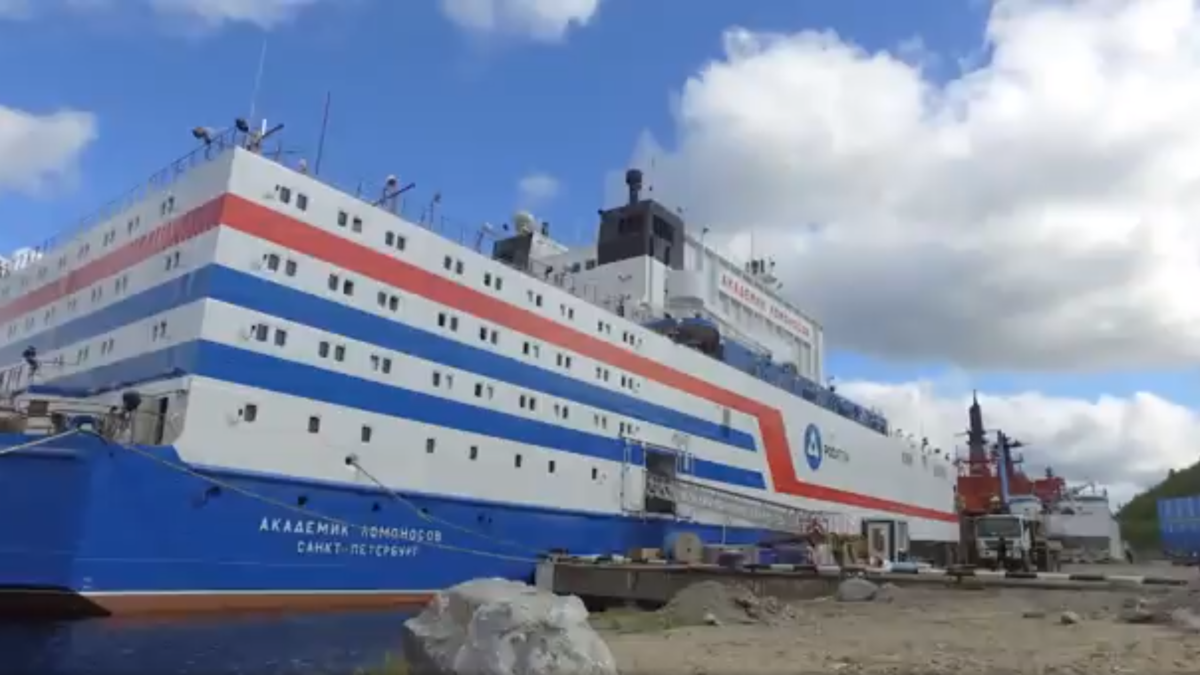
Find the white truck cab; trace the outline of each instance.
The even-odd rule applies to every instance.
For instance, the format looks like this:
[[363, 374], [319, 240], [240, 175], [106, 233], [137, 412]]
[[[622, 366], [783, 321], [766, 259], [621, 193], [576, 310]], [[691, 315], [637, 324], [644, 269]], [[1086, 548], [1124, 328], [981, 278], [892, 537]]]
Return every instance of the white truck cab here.
[[1030, 522], [1025, 516], [1009, 514], [979, 515], [975, 520], [975, 536], [979, 556], [982, 560], [993, 563], [998, 560], [999, 541], [1003, 537], [1006, 542], [1006, 558], [1011, 561], [1024, 560], [1033, 547]]

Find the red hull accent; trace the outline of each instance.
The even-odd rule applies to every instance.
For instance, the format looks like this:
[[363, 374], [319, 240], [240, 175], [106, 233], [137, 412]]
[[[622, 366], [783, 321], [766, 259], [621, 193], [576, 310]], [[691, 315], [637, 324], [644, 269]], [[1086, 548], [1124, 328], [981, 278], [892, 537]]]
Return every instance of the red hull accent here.
[[169, 618], [173, 616], [220, 615], [266, 613], [306, 613], [360, 610], [419, 608], [427, 604], [433, 596], [434, 592], [325, 593], [286, 592], [282, 593], [224, 593], [220, 592], [97, 594], [78, 593], [67, 589], [0, 589], [0, 616], [13, 616], [23, 618], [72, 619], [102, 617], [149, 618]]

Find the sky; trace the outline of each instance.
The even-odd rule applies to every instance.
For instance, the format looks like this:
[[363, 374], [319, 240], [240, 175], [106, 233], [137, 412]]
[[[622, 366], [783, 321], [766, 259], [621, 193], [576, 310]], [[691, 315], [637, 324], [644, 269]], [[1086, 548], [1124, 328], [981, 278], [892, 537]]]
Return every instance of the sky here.
[[[1105, 484], [1118, 502], [1200, 457], [1200, 229], [1200, 13], [1193, 0], [945, 0], [904, 3], [849, 0], [0, 0], [0, 251], [31, 245], [78, 222], [193, 147], [193, 126], [225, 127], [238, 116], [284, 123], [282, 149], [313, 164], [320, 149], [322, 178], [347, 187], [378, 185], [389, 173], [416, 184], [405, 207], [418, 210], [440, 191], [444, 226], [467, 234], [523, 208], [550, 222], [555, 237], [578, 244], [594, 236], [597, 209], [621, 200], [623, 169], [642, 167], [654, 194], [739, 259], [770, 255], [790, 299], [826, 329], [827, 370], [841, 393], [885, 411], [896, 425], [947, 449], [961, 443], [971, 391], [978, 390], [989, 424], [1025, 441], [1027, 470]], [[325, 101], [330, 109], [324, 144], [320, 142]]]

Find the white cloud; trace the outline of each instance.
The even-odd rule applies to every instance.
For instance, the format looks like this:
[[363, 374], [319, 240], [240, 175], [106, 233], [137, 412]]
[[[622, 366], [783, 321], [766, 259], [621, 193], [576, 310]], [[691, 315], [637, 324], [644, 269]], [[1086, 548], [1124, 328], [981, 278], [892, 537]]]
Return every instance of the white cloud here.
[[319, 0], [148, 0], [158, 11], [170, 14], [182, 14], [197, 17], [211, 25], [219, 25], [225, 23], [247, 23], [266, 28], [271, 28], [292, 18], [301, 11]]
[[43, 115], [0, 106], [0, 193], [7, 191], [36, 192], [55, 181], [70, 178], [83, 151], [96, 137], [96, 121], [90, 113], [66, 110]]
[[563, 40], [572, 26], [582, 27], [588, 24], [598, 12], [600, 0], [441, 0], [441, 8], [446, 17], [463, 29], [479, 34], [503, 34], [519, 36], [542, 42], [557, 42]]
[[544, 205], [553, 199], [559, 192], [560, 186], [558, 180], [549, 174], [538, 172], [522, 177], [518, 182], [518, 191], [520, 206], [524, 208], [532, 208]]
[[[754, 230], [756, 249], [773, 251], [793, 299], [825, 322], [831, 344], [887, 357], [949, 360], [968, 368], [1099, 369], [1195, 363], [1200, 357], [1200, 225], [1200, 14], [1191, 0], [997, 0], [986, 29], [991, 58], [943, 82], [931, 78], [911, 57], [911, 43], [895, 54], [866, 52], [831, 33], [767, 34], [733, 29], [724, 36], [725, 53], [684, 83], [675, 103], [678, 144], [656, 155], [655, 194], [685, 207], [694, 228], [705, 225], [728, 238]], [[610, 179], [613, 200], [621, 190], [619, 174]], [[637, 157], [650, 155], [643, 142]]]
[[[988, 429], [1001, 429], [1029, 445], [1021, 450], [1026, 460], [1025, 472], [1038, 477], [1047, 466], [1053, 466], [1059, 475], [1078, 482], [1091, 480], [1108, 487], [1114, 507], [1141, 490], [1162, 480], [1169, 469], [1187, 466], [1196, 460], [1195, 439], [1200, 438], [1200, 413], [1146, 392], [1126, 398], [1103, 396], [1091, 401], [1052, 397], [1032, 392], [1008, 396], [979, 395]], [[970, 393], [944, 394], [938, 383], [926, 381], [892, 385], [852, 381], [839, 385], [839, 391], [858, 401], [885, 411], [894, 427], [927, 438], [936, 447], [948, 450], [966, 442], [956, 435], [966, 430]]]
[[[139, 8], [148, 5], [161, 15], [198, 19], [210, 28], [228, 23], [245, 23], [268, 29], [272, 28], [293, 18], [302, 10], [322, 0], [39, 0], [35, 8], [44, 11], [62, 7], [70, 11], [94, 12], [122, 6]], [[0, 19], [28, 19], [34, 16], [35, 4], [29, 0], [0, 0]]]

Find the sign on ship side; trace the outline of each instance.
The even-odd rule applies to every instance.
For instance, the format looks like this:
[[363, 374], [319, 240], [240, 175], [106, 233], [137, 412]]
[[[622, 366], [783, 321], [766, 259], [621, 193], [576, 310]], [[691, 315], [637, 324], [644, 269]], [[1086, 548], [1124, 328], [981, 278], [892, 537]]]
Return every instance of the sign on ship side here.
[[257, 530], [261, 534], [297, 535], [296, 553], [303, 555], [322, 555], [366, 557], [412, 557], [421, 553], [421, 543], [439, 544], [444, 537], [440, 530], [423, 528], [366, 526], [357, 527], [321, 520], [277, 518], [263, 517]]
[[735, 276], [726, 272], [721, 272], [719, 284], [721, 292], [756, 310], [770, 321], [777, 324], [797, 336], [811, 342], [811, 336], [812, 332], [807, 322], [795, 313], [763, 295], [750, 284]]

